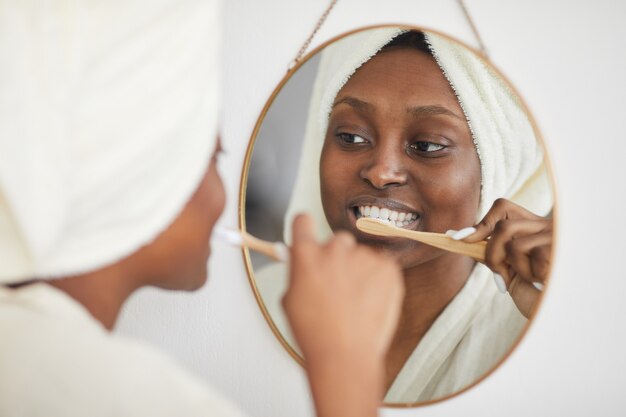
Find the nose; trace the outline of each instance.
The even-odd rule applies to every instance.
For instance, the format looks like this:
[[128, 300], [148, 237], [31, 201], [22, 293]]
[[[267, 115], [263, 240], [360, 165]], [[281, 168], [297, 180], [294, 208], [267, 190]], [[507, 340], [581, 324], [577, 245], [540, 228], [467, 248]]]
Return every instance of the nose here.
[[400, 150], [389, 147], [372, 150], [371, 158], [363, 167], [360, 173], [362, 179], [376, 189], [383, 189], [400, 186], [406, 184], [408, 175], [403, 160], [404, 153]]

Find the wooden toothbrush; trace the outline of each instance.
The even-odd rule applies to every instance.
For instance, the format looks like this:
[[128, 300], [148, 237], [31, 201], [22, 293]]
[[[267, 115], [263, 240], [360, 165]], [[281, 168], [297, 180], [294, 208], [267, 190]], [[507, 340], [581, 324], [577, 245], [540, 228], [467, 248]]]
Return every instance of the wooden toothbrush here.
[[274, 260], [282, 262], [287, 262], [289, 258], [289, 251], [283, 242], [269, 242], [255, 237], [243, 231], [229, 229], [222, 227], [216, 227], [214, 230], [214, 236], [217, 238], [234, 246], [246, 247], [262, 254]]
[[381, 236], [401, 237], [411, 239], [417, 241], [451, 252], [469, 256], [483, 264], [485, 261], [485, 252], [487, 241], [481, 241], [473, 243], [469, 243], [455, 240], [446, 234], [438, 233], [414, 231], [403, 229], [377, 219], [362, 217], [357, 220], [356, 225], [358, 229], [366, 233]]

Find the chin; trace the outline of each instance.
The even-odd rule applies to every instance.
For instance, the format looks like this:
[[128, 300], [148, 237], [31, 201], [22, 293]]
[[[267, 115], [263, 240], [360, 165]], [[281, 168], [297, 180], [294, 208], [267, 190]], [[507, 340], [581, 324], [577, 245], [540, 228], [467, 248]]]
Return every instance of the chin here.
[[206, 265], [199, 267], [192, 271], [179, 272], [167, 275], [169, 277], [163, 277], [153, 284], [156, 287], [167, 290], [182, 291], [195, 291], [202, 287], [207, 282], [207, 269]]
[[189, 291], [196, 291], [204, 286], [208, 279], [208, 272], [205, 264], [201, 271], [199, 271], [192, 277], [188, 281], [189, 285], [182, 290]]
[[188, 272], [184, 274], [185, 279], [184, 281], [187, 285], [183, 288], [179, 289], [186, 291], [194, 291], [199, 289], [204, 286], [208, 279], [208, 261], [211, 251], [209, 246], [206, 251], [206, 255], [202, 259], [191, 264]]
[[446, 252], [429, 246], [425, 244], [404, 239], [396, 238], [369, 239], [357, 239], [357, 242], [370, 248], [386, 257], [394, 259], [403, 270], [406, 270], [424, 264], [437, 258], [445, 254]]

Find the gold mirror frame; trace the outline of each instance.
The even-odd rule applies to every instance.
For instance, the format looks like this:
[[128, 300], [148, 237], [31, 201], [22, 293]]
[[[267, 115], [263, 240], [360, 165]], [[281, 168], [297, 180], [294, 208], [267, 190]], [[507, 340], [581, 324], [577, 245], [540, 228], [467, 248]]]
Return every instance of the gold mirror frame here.
[[[273, 104], [278, 94], [296, 72], [314, 56], [333, 43], [355, 33], [379, 28], [394, 27], [410, 30], [417, 30], [436, 34], [461, 45], [472, 52], [497, 74], [518, 98], [522, 108], [528, 117], [537, 139], [544, 151], [544, 160], [549, 179], [554, 201], [551, 213], [554, 219], [552, 252], [550, 258], [551, 269], [546, 284], [528, 321], [507, 353], [500, 358], [487, 372], [466, 387], [449, 395], [431, 400], [411, 403], [384, 403], [383, 406], [391, 408], [407, 408], [424, 406], [444, 401], [464, 393], [476, 386], [489, 376], [504, 363], [518, 346], [525, 336], [542, 306], [545, 295], [552, 279], [552, 268], [554, 261], [557, 244], [558, 228], [558, 196], [552, 166], [543, 137], [532, 114], [519, 92], [502, 72], [482, 53], [464, 42], [439, 31], [425, 27], [402, 24], [381, 24], [377, 25], [366, 26], [340, 34], [323, 43], [308, 53], [293, 66], [289, 70], [274, 89], [265, 104], [256, 122], [246, 150], [239, 189], [239, 199], [238, 214], [240, 230], [246, 232], [245, 209], [246, 197], [249, 169], [257, 137], [268, 111]], [[305, 361], [284, 338], [272, 319], [260, 295], [256, 282], [248, 248], [242, 248], [242, 253], [250, 285], [260, 310], [275, 336], [293, 359], [304, 368]]]

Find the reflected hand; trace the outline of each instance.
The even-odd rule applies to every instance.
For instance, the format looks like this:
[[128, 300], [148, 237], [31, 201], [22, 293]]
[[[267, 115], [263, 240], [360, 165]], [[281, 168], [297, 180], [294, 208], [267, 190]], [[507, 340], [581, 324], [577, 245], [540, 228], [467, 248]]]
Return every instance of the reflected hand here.
[[505, 199], [498, 199], [479, 224], [475, 225], [476, 231], [462, 240], [469, 242], [475, 242], [489, 238], [486, 248], [486, 265], [497, 274], [494, 278], [499, 289], [503, 292], [508, 291], [519, 310], [526, 318], [530, 317], [550, 271], [550, 258], [552, 249], [553, 229], [553, 220], [536, 215], [521, 207]]
[[291, 248], [290, 285], [282, 302], [295, 337], [307, 362], [307, 370], [319, 415], [375, 415], [382, 398], [384, 359], [397, 325], [404, 291], [400, 269], [395, 263], [377, 254], [369, 248], [357, 245], [353, 236], [345, 232], [339, 232], [325, 244], [317, 243], [312, 218], [306, 215], [300, 215], [293, 222], [293, 243]]

